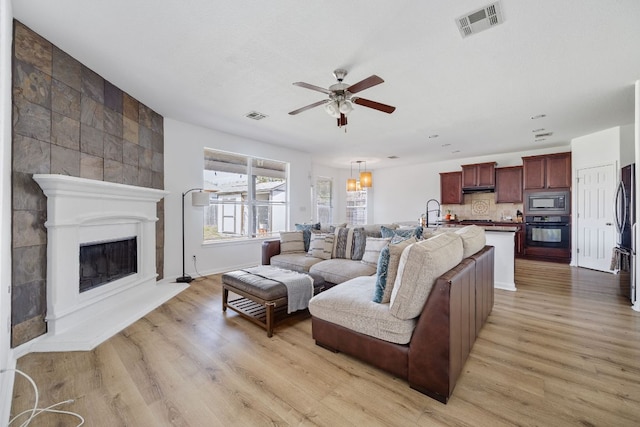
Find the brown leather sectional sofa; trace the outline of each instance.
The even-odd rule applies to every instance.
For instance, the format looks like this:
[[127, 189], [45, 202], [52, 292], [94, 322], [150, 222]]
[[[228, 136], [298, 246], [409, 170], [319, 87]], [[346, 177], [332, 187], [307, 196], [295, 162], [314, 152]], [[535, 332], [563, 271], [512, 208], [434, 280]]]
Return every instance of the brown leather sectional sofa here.
[[[408, 344], [397, 344], [358, 332], [350, 328], [312, 316], [312, 335], [317, 344], [332, 351], [348, 354], [407, 381], [410, 387], [445, 404], [450, 397], [477, 336], [492, 310], [494, 301], [494, 248], [486, 245], [480, 250], [464, 259], [448, 271], [437, 278], [416, 321], [416, 325]], [[263, 246], [263, 264], [267, 264], [273, 254], [273, 246]], [[349, 286], [349, 281], [336, 286]]]

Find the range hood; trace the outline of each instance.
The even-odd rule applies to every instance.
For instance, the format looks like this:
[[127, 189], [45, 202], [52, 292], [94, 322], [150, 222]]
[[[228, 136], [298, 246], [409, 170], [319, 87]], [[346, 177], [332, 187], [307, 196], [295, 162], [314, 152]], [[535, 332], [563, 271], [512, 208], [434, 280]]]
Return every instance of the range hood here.
[[467, 187], [462, 189], [463, 194], [484, 193], [491, 193], [495, 192], [495, 187], [493, 186], [479, 187], [481, 186], [476, 186], [474, 187]]

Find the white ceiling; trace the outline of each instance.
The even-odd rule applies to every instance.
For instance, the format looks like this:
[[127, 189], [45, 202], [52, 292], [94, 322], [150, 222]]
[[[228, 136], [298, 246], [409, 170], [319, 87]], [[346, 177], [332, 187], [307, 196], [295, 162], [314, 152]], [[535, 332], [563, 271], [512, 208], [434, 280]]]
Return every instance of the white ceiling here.
[[[312, 153], [315, 162], [336, 167], [349, 167], [352, 160], [366, 160], [370, 169], [415, 163], [567, 145], [572, 138], [615, 126], [633, 123], [634, 81], [640, 78], [640, 0], [500, 0], [505, 23], [463, 39], [454, 20], [491, 2], [478, 0], [435, 1], [400, 1], [372, 0], [304, 2], [297, 0], [247, 1], [179, 0], [121, 0], [99, 1], [75, 0], [13, 0], [13, 16], [98, 73], [166, 117]], [[353, 84], [375, 73], [386, 81], [357, 95], [398, 107], [392, 115], [359, 106], [350, 114], [346, 134], [320, 106], [292, 117], [287, 112], [323, 99], [324, 94], [291, 85], [298, 80], [326, 88], [335, 82], [331, 72], [338, 67], [350, 71], [344, 82]], [[535, 143], [534, 130], [542, 127], [553, 136]], [[269, 116], [258, 122], [243, 116], [253, 110]], [[546, 114], [546, 118], [531, 120], [537, 114]]]

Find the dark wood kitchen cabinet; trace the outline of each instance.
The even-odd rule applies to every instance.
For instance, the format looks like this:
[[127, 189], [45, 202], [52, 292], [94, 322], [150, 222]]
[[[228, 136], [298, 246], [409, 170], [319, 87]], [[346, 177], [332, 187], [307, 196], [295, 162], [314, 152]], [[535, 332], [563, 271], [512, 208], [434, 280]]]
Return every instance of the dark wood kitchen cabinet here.
[[487, 189], [494, 188], [495, 184], [495, 162], [462, 165], [462, 189]]
[[495, 169], [495, 197], [496, 203], [523, 203], [523, 166], [515, 166], [513, 167], [504, 167]]
[[441, 204], [459, 204], [463, 203], [462, 184], [462, 172], [448, 172], [446, 173], [440, 173]]
[[571, 152], [561, 153], [546, 155], [523, 157], [523, 186], [525, 190], [552, 189], [571, 188]]

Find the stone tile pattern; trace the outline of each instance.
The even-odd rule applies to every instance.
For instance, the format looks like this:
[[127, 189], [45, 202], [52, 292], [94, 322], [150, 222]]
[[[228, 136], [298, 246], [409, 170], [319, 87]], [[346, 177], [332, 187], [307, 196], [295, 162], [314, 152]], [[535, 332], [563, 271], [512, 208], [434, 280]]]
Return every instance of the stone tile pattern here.
[[[163, 117], [118, 88], [19, 22], [14, 20], [13, 97], [12, 216], [12, 347], [20, 345], [46, 332], [46, 255], [47, 233], [45, 228], [47, 201], [39, 186], [32, 178], [33, 173], [60, 174], [159, 189], [164, 189], [164, 150]], [[163, 272], [164, 223], [164, 201], [157, 206], [158, 217], [156, 243], [157, 271], [161, 279]]]
[[465, 194], [463, 204], [447, 205], [442, 205], [441, 208], [442, 215], [444, 215], [449, 211], [457, 216], [458, 219], [470, 219], [500, 221], [503, 217], [511, 216], [515, 221], [517, 211], [523, 211], [523, 203], [495, 203], [495, 193], [473, 193], [471, 194]]

